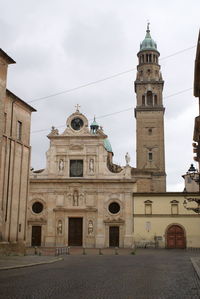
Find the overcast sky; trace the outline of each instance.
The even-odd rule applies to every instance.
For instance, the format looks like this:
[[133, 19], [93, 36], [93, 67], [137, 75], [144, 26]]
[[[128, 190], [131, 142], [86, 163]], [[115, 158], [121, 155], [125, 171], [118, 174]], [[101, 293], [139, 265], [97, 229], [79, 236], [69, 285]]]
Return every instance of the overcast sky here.
[[[193, 83], [194, 63], [198, 33], [200, 25], [199, 19], [200, 1], [196, 0], [191, 1], [127, 0], [122, 1], [116, 0], [56, 0], [24, 0], [8, 1], [0, 0], [0, 47], [18, 63], [9, 67], [8, 82], [8, 88], [18, 96], [36, 108], [37, 112], [32, 114], [32, 132], [31, 136], [32, 154], [32, 160], [31, 165], [36, 169], [45, 167], [45, 153], [49, 146], [49, 141], [46, 136], [50, 131], [52, 125], [58, 127], [60, 132], [64, 131], [66, 120], [69, 115], [75, 111], [75, 104], [80, 104], [82, 113], [90, 120], [96, 115], [97, 122], [104, 127], [104, 131], [108, 136], [114, 152], [114, 162], [124, 166], [125, 162], [124, 158], [126, 151], [130, 153], [132, 166], [136, 167], [135, 138], [136, 140], [134, 110], [136, 100], [133, 85], [136, 76], [137, 56], [140, 43], [145, 38], [146, 24], [149, 19], [152, 38], [156, 40], [160, 56], [161, 69], [164, 81], [165, 131], [166, 168], [168, 191], [183, 191], [183, 180], [181, 175], [185, 173], [193, 161], [192, 143], [193, 127], [194, 118], [198, 113], [197, 99], [193, 97]], [[32, 102], [33, 100], [61, 92], [123, 72], [129, 70], [133, 70], [122, 75], [92, 85], [38, 101]]]

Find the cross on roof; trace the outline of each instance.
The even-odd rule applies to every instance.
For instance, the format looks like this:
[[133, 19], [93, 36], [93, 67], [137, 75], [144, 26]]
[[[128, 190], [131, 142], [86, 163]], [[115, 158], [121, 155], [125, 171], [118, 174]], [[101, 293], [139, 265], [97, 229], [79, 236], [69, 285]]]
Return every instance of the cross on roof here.
[[76, 112], [79, 112], [79, 108], [82, 107], [78, 104], [76, 104], [75, 107], [76, 108]]

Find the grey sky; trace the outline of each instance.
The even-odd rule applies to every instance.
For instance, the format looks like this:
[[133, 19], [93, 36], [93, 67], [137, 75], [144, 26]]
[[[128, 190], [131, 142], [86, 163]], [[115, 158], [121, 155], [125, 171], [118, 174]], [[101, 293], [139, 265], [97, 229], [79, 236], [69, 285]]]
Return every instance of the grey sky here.
[[[81, 85], [130, 69], [137, 68], [137, 54], [140, 42], [144, 39], [147, 19], [150, 20], [151, 35], [156, 41], [161, 55], [160, 63], [164, 81], [164, 97], [193, 87], [193, 79], [195, 52], [195, 47], [179, 54], [166, 58], [167, 56], [196, 45], [199, 27], [199, 18], [200, 4], [199, 0], [187, 1], [152, 1], [86, 0], [68, 1], [60, 0], [56, 1], [48, 0], [34, 1], [30, 0], [6, 1], [0, 1], [1, 12], [0, 23], [0, 47], [10, 55], [18, 64], [9, 67], [8, 88], [17, 95], [28, 102], [32, 100]], [[32, 132], [46, 128], [48, 130], [32, 134], [31, 140], [32, 148], [32, 165], [35, 169], [45, 167], [45, 153], [48, 148], [49, 143], [46, 137], [52, 125], [59, 126], [64, 126], [67, 118], [75, 110], [74, 106], [79, 102], [82, 111], [90, 121], [96, 115], [98, 123], [102, 125], [111, 142], [114, 153], [114, 161], [121, 164], [125, 164], [124, 156], [127, 151], [131, 154], [131, 164], [135, 167], [135, 120], [134, 116], [135, 98], [133, 84], [136, 74], [136, 70], [121, 76], [75, 91], [32, 103], [38, 112], [33, 114], [32, 121]], [[164, 99], [164, 104], [166, 108], [165, 119], [166, 166], [168, 186], [168, 190], [183, 190], [182, 176], [193, 160], [192, 146], [193, 120], [198, 113], [197, 100], [193, 96], [193, 89], [178, 95]], [[98, 116], [120, 111], [132, 107], [132, 110], [99, 119]], [[61, 127], [60, 132], [65, 129]]]

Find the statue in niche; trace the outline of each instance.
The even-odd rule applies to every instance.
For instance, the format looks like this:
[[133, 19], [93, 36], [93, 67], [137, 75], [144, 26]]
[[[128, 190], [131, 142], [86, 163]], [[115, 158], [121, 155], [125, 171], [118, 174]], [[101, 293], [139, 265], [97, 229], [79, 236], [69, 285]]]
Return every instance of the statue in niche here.
[[94, 172], [94, 159], [90, 159], [89, 164], [89, 172]]
[[79, 197], [78, 192], [79, 191], [75, 190], [73, 196], [73, 206], [78, 206], [79, 204]]
[[130, 160], [130, 156], [128, 152], [127, 152], [125, 156], [126, 164], [126, 166], [129, 166]]
[[60, 159], [59, 162], [59, 171], [63, 171], [64, 169], [64, 163], [63, 159]]
[[58, 235], [61, 235], [62, 233], [62, 221], [60, 220], [59, 219], [57, 227], [57, 231]]
[[88, 235], [91, 235], [93, 232], [93, 221], [91, 220], [89, 220], [88, 225]]

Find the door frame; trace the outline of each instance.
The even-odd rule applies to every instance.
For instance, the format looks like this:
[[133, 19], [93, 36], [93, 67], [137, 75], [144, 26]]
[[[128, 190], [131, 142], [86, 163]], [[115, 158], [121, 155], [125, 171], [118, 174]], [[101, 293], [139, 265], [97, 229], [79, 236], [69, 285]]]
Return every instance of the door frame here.
[[[38, 224], [39, 225], [35, 224], [37, 225], [32, 225], [31, 228], [31, 247], [33, 247], [38, 246], [38, 247], [42, 246], [42, 225]], [[33, 227], [40, 227], [40, 245], [34, 245], [32, 244], [33, 236]]]
[[185, 243], [185, 247], [183, 248], [187, 248], [187, 244], [186, 231], [184, 227], [184, 226], [179, 223], [173, 223], [169, 224], [166, 228], [165, 233], [165, 248], [168, 249], [174, 249], [172, 248], [168, 248], [168, 246], [167, 233], [170, 227], [174, 226], [178, 226], [182, 228], [184, 235]]

